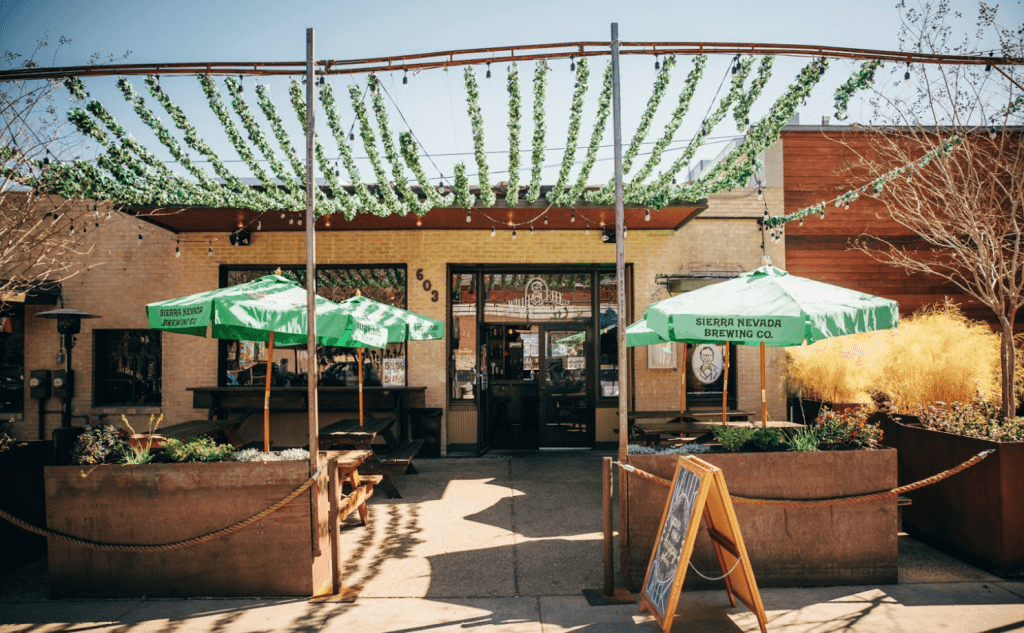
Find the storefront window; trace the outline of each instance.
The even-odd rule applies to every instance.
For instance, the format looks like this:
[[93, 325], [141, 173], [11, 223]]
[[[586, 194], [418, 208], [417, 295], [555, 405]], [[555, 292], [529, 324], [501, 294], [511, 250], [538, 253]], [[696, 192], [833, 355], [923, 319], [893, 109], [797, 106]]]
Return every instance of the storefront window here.
[[592, 313], [591, 296], [591, 275], [587, 273], [563, 274], [527, 274], [484, 274], [483, 279], [485, 297], [484, 314], [485, 322], [552, 322], [578, 320], [591, 318]]
[[451, 370], [451, 399], [456, 400], [472, 400], [476, 398], [478, 362], [477, 327], [477, 275], [470, 273], [455, 273], [451, 279], [451, 306], [452, 320], [450, 330], [452, 357]]
[[[361, 295], [382, 303], [406, 309], [406, 271], [403, 265], [363, 267], [317, 267], [317, 295], [336, 302], [355, 296], [358, 291]], [[225, 341], [222, 345], [223, 381], [228, 385], [265, 385], [267, 373], [267, 344], [251, 341]], [[388, 344], [386, 349], [364, 349], [363, 385], [378, 386], [385, 382], [404, 385], [406, 381], [406, 346], [405, 342]], [[357, 383], [358, 368], [357, 349], [320, 346], [317, 353], [317, 361], [321, 384], [327, 386], [353, 385]], [[275, 348], [271, 376], [271, 386], [301, 386], [306, 384], [309, 366], [305, 345], [300, 348]], [[275, 272], [276, 267], [256, 268], [227, 268], [222, 287], [244, 283]], [[304, 286], [306, 280], [305, 267], [282, 268], [281, 275]]]
[[0, 316], [0, 414], [20, 414], [24, 412], [24, 308], [22, 304], [10, 304]]
[[161, 404], [161, 332], [152, 330], [94, 330], [94, 383], [94, 406], [153, 406]]

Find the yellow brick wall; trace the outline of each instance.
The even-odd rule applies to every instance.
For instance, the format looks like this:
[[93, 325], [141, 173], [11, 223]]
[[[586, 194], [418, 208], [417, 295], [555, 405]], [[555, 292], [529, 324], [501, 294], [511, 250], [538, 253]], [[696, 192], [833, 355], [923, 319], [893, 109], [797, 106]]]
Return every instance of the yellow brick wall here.
[[[189, 387], [216, 384], [217, 348], [216, 340], [163, 333], [163, 405], [156, 408], [94, 410], [91, 391], [92, 333], [93, 328], [147, 328], [144, 304], [218, 287], [220, 264], [303, 264], [305, 260], [305, 233], [252, 233], [252, 245], [232, 248], [223, 234], [181, 234], [181, 258], [175, 258], [175, 235], [115, 213], [112, 221], [89, 235], [91, 250], [84, 260], [88, 269], [64, 283], [64, 305], [101, 315], [101, 319], [84, 322], [74, 350], [74, 365], [78, 375], [74, 402], [76, 414], [109, 415], [119, 421], [121, 412], [144, 424], [150, 413], [164, 413], [166, 425], [206, 416], [204, 411], [193, 410]], [[615, 263], [615, 246], [602, 244], [598, 229], [585, 236], [583, 231], [521, 231], [514, 242], [506, 229], [491, 239], [487, 231], [404, 231], [320, 232], [317, 237], [317, 260], [324, 264], [407, 264], [409, 276], [408, 309], [443, 321], [447, 308], [445, 291], [435, 303], [414, 278], [418, 268], [437, 290], [446, 288], [446, 265], [464, 263]], [[711, 268], [742, 271], [759, 265], [760, 237], [755, 221], [764, 211], [753, 190], [739, 190], [712, 197], [709, 209], [677, 232], [633, 229], [626, 240], [625, 259], [634, 266], [634, 317], [640, 318], [650, 303], [668, 297], [663, 287], [655, 284], [655, 276]], [[427, 387], [426, 406], [446, 407], [446, 343], [440, 340], [409, 343], [408, 384]], [[669, 409], [679, 405], [678, 371], [647, 369], [646, 348], [635, 350], [636, 402], [638, 408]], [[57, 368], [54, 359], [59, 343], [54, 323], [33, 317], [48, 306], [28, 306], [26, 322], [26, 370]], [[757, 348], [739, 349], [739, 408], [759, 410]], [[784, 352], [769, 351], [769, 412], [774, 419], [785, 415], [778, 364]], [[14, 431], [21, 437], [36, 437], [35, 401], [26, 398], [26, 413]], [[782, 208], [782, 189], [765, 189], [770, 206]], [[783, 245], [768, 245], [774, 264], [784, 266]], [[598, 440], [611, 439], [605, 416], [599, 416]], [[255, 421], [242, 431], [249, 440], [260, 436]], [[46, 437], [59, 423], [59, 414], [46, 418]], [[215, 240], [213, 256], [207, 256], [208, 240]], [[282, 441], [295, 435], [282, 427]], [[51, 399], [48, 410], [59, 410], [59, 403]]]

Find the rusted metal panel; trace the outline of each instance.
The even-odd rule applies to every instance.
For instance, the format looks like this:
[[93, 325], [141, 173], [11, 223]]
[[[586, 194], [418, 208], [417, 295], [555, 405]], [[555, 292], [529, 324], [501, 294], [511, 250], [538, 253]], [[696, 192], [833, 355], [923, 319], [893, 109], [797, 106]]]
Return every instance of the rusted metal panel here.
[[[735, 504], [736, 513], [759, 587], [820, 586], [897, 583], [898, 577], [897, 518], [896, 496], [857, 504], [811, 508], [798, 508]], [[808, 453], [765, 453], [703, 454], [700, 458], [721, 468], [731, 495], [765, 498], [808, 499], [843, 497], [877, 492], [897, 487], [897, 454], [893, 449], [866, 451], [828, 451]], [[631, 588], [636, 588], [645, 575], [668, 489], [630, 475], [628, 483], [628, 553]], [[708, 536], [702, 529], [692, 557], [692, 564], [706, 576], [722, 576]], [[671, 478], [676, 459], [674, 455], [629, 455], [628, 463], [664, 478]], [[706, 581], [690, 570], [683, 588], [694, 589], [723, 587], [723, 581]]]
[[[53, 461], [53, 441], [30, 441], [17, 443], [8, 450], [0, 453], [0, 508], [33, 525], [41, 526], [45, 524], [46, 512], [44, 498], [43, 471], [45, 465]], [[46, 539], [0, 519], [0, 542], [4, 543], [4, 555], [0, 557], [0, 575], [46, 554]]]
[[926, 478], [960, 464], [984, 450], [995, 449], [995, 453], [973, 466], [936, 484], [907, 493], [913, 504], [903, 509], [903, 529], [915, 537], [984, 569], [1004, 577], [1024, 577], [1024, 442], [996, 442], [954, 435], [902, 423], [898, 428], [900, 483], [908, 483]]
[[[295, 490], [308, 479], [308, 464], [298, 461], [267, 463], [210, 463], [47, 467], [46, 474], [47, 526], [51, 529], [96, 542], [130, 544], [157, 544], [184, 540], [227, 527], [256, 514]], [[325, 583], [330, 583], [326, 520], [326, 486], [319, 492], [321, 560], [314, 560], [310, 537], [310, 500], [308, 492], [270, 516], [231, 535], [184, 549], [155, 553], [97, 551], [49, 539], [49, 566], [52, 595], [86, 597], [186, 596], [308, 596]]]

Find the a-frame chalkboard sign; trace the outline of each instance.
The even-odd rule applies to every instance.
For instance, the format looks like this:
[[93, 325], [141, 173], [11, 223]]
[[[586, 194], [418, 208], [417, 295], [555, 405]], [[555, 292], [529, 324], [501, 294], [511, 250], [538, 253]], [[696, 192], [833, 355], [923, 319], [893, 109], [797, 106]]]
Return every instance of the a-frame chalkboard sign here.
[[731, 604], [735, 607], [735, 599], [739, 599], [757, 618], [762, 633], [766, 633], [766, 616], [722, 472], [719, 468], [692, 456], [681, 456], [678, 461], [655, 546], [641, 592], [641, 611], [649, 609], [665, 633], [671, 628], [689, 562], [702, 518], [706, 526], [722, 572]]

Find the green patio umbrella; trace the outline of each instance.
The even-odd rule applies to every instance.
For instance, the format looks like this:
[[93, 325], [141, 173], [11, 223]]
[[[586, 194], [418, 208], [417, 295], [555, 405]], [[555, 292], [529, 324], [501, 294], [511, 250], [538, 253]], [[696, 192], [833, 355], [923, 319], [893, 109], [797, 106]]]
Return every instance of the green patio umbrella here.
[[[355, 317], [362, 321], [375, 324], [385, 329], [387, 333], [387, 343], [404, 342], [410, 340], [435, 340], [442, 339], [444, 335], [444, 322], [364, 297], [358, 291], [355, 296], [337, 303], [331, 310]], [[377, 347], [363, 344], [357, 341], [347, 346], [357, 348], [358, 356], [358, 374], [359, 418], [361, 427], [364, 421], [363, 392], [363, 347]]]
[[[288, 346], [307, 344], [307, 289], [279, 275], [267, 275], [247, 283], [153, 303], [146, 305], [150, 329], [160, 330], [205, 337], [208, 330], [213, 338], [268, 342], [267, 376], [264, 409], [264, 450], [269, 451], [269, 398], [274, 345]], [[317, 296], [315, 309], [317, 317], [317, 341], [320, 345], [342, 347], [363, 346], [381, 348], [386, 347], [388, 332], [380, 325], [337, 309], [337, 304]]]
[[827, 338], [897, 327], [898, 323], [898, 305], [895, 301], [799, 277], [769, 265], [760, 267], [731, 280], [692, 291], [651, 305], [643, 321], [633, 324], [636, 333], [631, 344], [627, 328], [627, 344], [644, 345], [649, 338], [648, 331], [665, 341], [757, 345], [761, 346], [762, 418], [766, 424], [766, 400], [764, 384], [765, 346], [795, 346]]

